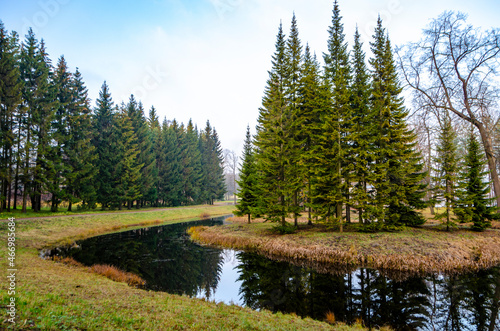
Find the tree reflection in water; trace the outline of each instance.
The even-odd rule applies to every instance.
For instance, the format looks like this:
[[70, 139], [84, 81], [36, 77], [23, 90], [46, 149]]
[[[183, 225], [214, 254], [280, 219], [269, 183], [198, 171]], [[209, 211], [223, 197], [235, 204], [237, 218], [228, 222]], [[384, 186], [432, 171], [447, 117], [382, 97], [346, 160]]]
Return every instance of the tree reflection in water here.
[[221, 225], [224, 218], [217, 218], [211, 220], [196, 222], [183, 223], [139, 229], [95, 237], [78, 242], [78, 247], [70, 249], [69, 256], [86, 265], [99, 264], [108, 264], [118, 267], [119, 269], [135, 273], [145, 280], [147, 289], [194, 296], [199, 292], [210, 293], [216, 289], [221, 275], [223, 259], [222, 250], [204, 247], [190, 241], [186, 232], [187, 228], [196, 225]]
[[246, 306], [256, 309], [265, 309], [290, 313], [293, 312], [300, 316], [309, 316], [316, 319], [324, 319], [328, 312], [333, 312], [336, 320], [351, 323], [361, 318], [366, 326], [372, 328], [389, 325], [396, 330], [497, 330], [500, 323], [498, 301], [500, 297], [499, 267], [472, 274], [446, 276], [410, 277], [403, 280], [394, 280], [375, 270], [361, 268], [349, 273], [340, 275], [320, 274], [309, 268], [298, 267], [286, 262], [276, 262], [252, 253], [239, 253], [239, 279], [242, 283], [240, 293]]
[[[211, 225], [222, 224], [223, 218], [213, 220], [184, 223], [140, 229], [96, 237], [79, 242], [79, 247], [70, 249], [66, 254], [87, 265], [98, 264], [111, 264], [123, 270], [135, 273], [145, 279], [148, 289], [201, 297], [228, 303], [235, 302], [258, 310], [265, 309], [323, 320], [328, 312], [332, 312], [337, 320], [351, 323], [360, 318], [366, 327], [373, 328], [389, 325], [396, 330], [499, 330], [500, 267], [469, 274], [448, 276], [442, 275], [432, 275], [424, 277], [402, 277], [371, 269], [361, 268], [348, 272], [330, 267], [301, 267], [285, 262], [274, 261], [254, 253], [237, 252], [201, 246], [189, 240], [186, 229], [194, 225]], [[321, 270], [328, 273], [321, 273], [314, 270]]]

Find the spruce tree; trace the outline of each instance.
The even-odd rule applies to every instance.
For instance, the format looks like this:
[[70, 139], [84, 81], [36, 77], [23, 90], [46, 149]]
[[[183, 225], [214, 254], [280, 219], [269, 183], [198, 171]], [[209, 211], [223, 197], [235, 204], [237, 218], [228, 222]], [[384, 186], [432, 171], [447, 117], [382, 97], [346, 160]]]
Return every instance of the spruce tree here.
[[97, 201], [100, 203], [103, 210], [110, 206], [111, 201], [116, 201], [117, 197], [113, 195], [114, 181], [113, 175], [119, 156], [117, 143], [113, 138], [117, 136], [114, 130], [114, 104], [112, 100], [108, 85], [104, 82], [101, 88], [94, 113], [94, 129], [95, 135], [93, 141], [96, 150], [97, 158], [97, 162], [96, 167], [98, 171], [95, 182], [97, 191]]
[[403, 100], [401, 96], [402, 89], [399, 84], [389, 39], [385, 34], [380, 17], [375, 30], [374, 39], [370, 44], [374, 57], [369, 60], [372, 67], [372, 77], [371, 100], [373, 120], [372, 124], [374, 141], [372, 146], [377, 153], [374, 158], [373, 170], [374, 208], [370, 211], [371, 217], [379, 222], [384, 222], [390, 227], [402, 224], [415, 225], [423, 223], [424, 219], [416, 210], [424, 207], [425, 184], [421, 184], [425, 175], [421, 158], [416, 148], [415, 135], [407, 126], [406, 120], [408, 113], [403, 104]]
[[235, 214], [239, 216], [247, 215], [249, 224], [251, 221], [251, 216], [255, 214], [258, 203], [257, 177], [255, 155], [253, 150], [252, 139], [249, 125], [247, 129], [243, 153], [239, 179], [237, 182], [240, 188], [239, 192], [237, 193], [239, 200], [236, 206], [237, 210]]
[[175, 118], [169, 126], [165, 118], [162, 125], [162, 140], [165, 145], [163, 149], [164, 157], [160, 159], [165, 161], [159, 165], [159, 175], [161, 186], [160, 195], [161, 193], [161, 198], [167, 205], [174, 206], [179, 206], [183, 203], [184, 199], [183, 191], [184, 187], [183, 174], [183, 148], [181, 140], [183, 139], [184, 131], [183, 127], [179, 126]]
[[19, 150], [15, 151], [16, 138], [15, 131], [20, 129], [16, 120], [16, 112], [18, 112], [18, 107], [22, 100], [20, 74], [16, 58], [18, 50], [16, 35], [9, 37], [2, 21], [0, 21], [0, 213], [5, 209], [10, 212], [10, 199], [12, 187], [12, 181], [17, 187], [17, 180], [14, 180], [13, 175], [14, 164], [17, 158], [15, 154], [19, 155]]
[[289, 187], [291, 199], [290, 204], [289, 211], [293, 213], [295, 225], [297, 227], [297, 220], [300, 215], [300, 209], [299, 192], [304, 188], [304, 169], [300, 162], [303, 144], [298, 119], [300, 115], [300, 92], [302, 80], [302, 49], [295, 13], [292, 18], [290, 32], [289, 36], [286, 42], [285, 59], [286, 73], [284, 77], [285, 102], [287, 122], [287, 136], [285, 149], [288, 150], [288, 174], [286, 180]]
[[[132, 127], [137, 138], [137, 146], [139, 151], [138, 158], [138, 163], [143, 165], [140, 171], [141, 175], [140, 188], [142, 197], [149, 200], [153, 186], [153, 172], [155, 159], [154, 158], [150, 131], [143, 111], [142, 103], [137, 103], [133, 95], [132, 95], [127, 106], [127, 114], [132, 122]], [[139, 208], [139, 203], [137, 203], [135, 207]]]
[[462, 165], [462, 171], [460, 175], [460, 186], [459, 199], [455, 212], [463, 222], [472, 222], [473, 224], [471, 228], [476, 231], [482, 231], [491, 226], [491, 220], [498, 219], [498, 215], [495, 208], [492, 204], [494, 199], [487, 197], [491, 187], [484, 180], [487, 174], [485, 170], [484, 152], [482, 151], [479, 143], [473, 130], [471, 130], [468, 136], [467, 143], [467, 153], [464, 161]]
[[[302, 147], [299, 163], [303, 168], [304, 179], [306, 187], [306, 205], [308, 208], [308, 223], [312, 224], [312, 218], [311, 211], [314, 205], [312, 200], [315, 183], [314, 172], [315, 168], [318, 144], [320, 140], [321, 128], [322, 124], [321, 120], [325, 109], [325, 95], [328, 99], [329, 93], [325, 94], [325, 87], [322, 81], [320, 73], [320, 67], [316, 57], [311, 54], [309, 46], [306, 45], [303, 64], [301, 82], [299, 93], [299, 113], [297, 117], [297, 130], [298, 141], [302, 141]], [[326, 104], [330, 101], [326, 99]]]
[[43, 39], [39, 44], [31, 28], [27, 33], [25, 42], [22, 47], [20, 65], [21, 78], [23, 82], [23, 106], [27, 108], [23, 128], [25, 135], [23, 169], [23, 212], [26, 212], [28, 194], [31, 200], [32, 209], [38, 212], [41, 208], [41, 196], [47, 185], [48, 155], [50, 151], [51, 131], [51, 124], [54, 113], [55, 91], [51, 85], [50, 80], [52, 66], [46, 50]]
[[446, 114], [439, 133], [438, 140], [438, 144], [436, 148], [436, 156], [433, 161], [436, 166], [434, 170], [435, 174], [433, 178], [434, 183], [433, 192], [433, 203], [439, 203], [444, 202], [445, 210], [441, 213], [436, 213], [435, 218], [443, 221], [448, 232], [451, 226], [455, 226], [452, 210], [456, 206], [458, 178], [458, 161], [456, 141], [456, 135], [451, 125], [451, 120], [448, 114]]
[[[319, 211], [324, 220], [331, 223], [333, 219], [340, 224], [341, 232], [343, 220], [342, 212], [343, 206], [348, 201], [351, 172], [351, 162], [348, 161], [351, 153], [349, 141], [352, 128], [352, 112], [350, 108], [350, 91], [349, 86], [351, 78], [351, 72], [348, 53], [338, 4], [335, 0], [332, 18], [332, 24], [329, 28], [328, 52], [324, 54], [325, 67], [324, 72], [326, 83], [330, 88], [331, 98], [330, 110], [323, 115], [322, 138], [319, 142], [316, 177], [318, 178], [316, 200], [323, 206]], [[333, 212], [336, 216], [331, 218]]]
[[139, 158], [139, 142], [133, 125], [133, 121], [129, 114], [129, 110], [130, 104], [126, 106], [122, 104], [120, 111], [115, 114], [115, 129], [117, 140], [115, 142], [119, 148], [119, 153], [120, 157], [119, 162], [116, 167], [114, 187], [118, 201], [120, 210], [123, 202], [125, 202], [128, 209], [132, 208], [133, 202], [142, 197], [141, 188], [141, 169], [144, 165]]
[[371, 200], [368, 191], [368, 186], [371, 182], [370, 177], [370, 167], [372, 156], [375, 152], [372, 150], [371, 135], [372, 115], [369, 102], [370, 94], [370, 86], [368, 70], [365, 61], [365, 54], [362, 49], [362, 44], [360, 40], [360, 35], [356, 26], [354, 40], [353, 55], [351, 60], [353, 72], [351, 84], [351, 105], [353, 120], [353, 129], [351, 133], [353, 164], [354, 183], [351, 194], [351, 203], [357, 208], [359, 223], [364, 224], [364, 214], [365, 210], [369, 209]]
[[201, 134], [200, 140], [202, 148], [201, 147], [202, 159], [202, 166], [204, 178], [203, 180], [204, 184], [202, 190], [204, 191], [206, 202], [213, 205], [215, 199], [222, 199], [226, 191], [223, 167], [223, 157], [222, 148], [215, 128], [212, 128], [208, 120], [205, 129]]
[[51, 194], [51, 211], [57, 211], [59, 203], [63, 200], [67, 200], [67, 193], [65, 189], [67, 184], [64, 175], [72, 173], [72, 169], [68, 168], [68, 164], [62, 160], [68, 157], [64, 153], [64, 149], [70, 139], [68, 129], [69, 126], [68, 119], [69, 106], [72, 101], [71, 80], [71, 74], [68, 69], [64, 56], [61, 56], [56, 67], [53, 79], [53, 87], [55, 91], [56, 107], [51, 125], [52, 137], [54, 143], [47, 156], [48, 161], [47, 164], [48, 169], [47, 173], [48, 177], [48, 190]]
[[98, 168], [94, 166], [97, 161], [97, 155], [92, 140], [95, 134], [92, 119], [90, 103], [88, 96], [88, 92], [81, 74], [78, 69], [73, 75], [70, 83], [72, 96], [68, 109], [67, 121], [68, 125], [68, 139], [63, 149], [66, 156], [66, 160], [68, 172], [64, 175], [66, 183], [66, 197], [69, 203], [67, 211], [71, 211], [73, 203], [81, 202], [79, 208], [85, 209], [94, 208], [97, 196], [96, 189], [94, 181], [98, 172]]
[[290, 184], [288, 176], [289, 164], [289, 152], [287, 142], [291, 139], [289, 135], [290, 117], [287, 112], [285, 82], [287, 73], [286, 60], [286, 42], [281, 23], [280, 23], [276, 44], [276, 50], [272, 57], [272, 68], [269, 72], [269, 77], [259, 114], [256, 141], [258, 170], [261, 176], [259, 183], [259, 190], [262, 196], [261, 213], [269, 220], [281, 222], [282, 226], [286, 224], [286, 218], [290, 213], [290, 194], [293, 188]]

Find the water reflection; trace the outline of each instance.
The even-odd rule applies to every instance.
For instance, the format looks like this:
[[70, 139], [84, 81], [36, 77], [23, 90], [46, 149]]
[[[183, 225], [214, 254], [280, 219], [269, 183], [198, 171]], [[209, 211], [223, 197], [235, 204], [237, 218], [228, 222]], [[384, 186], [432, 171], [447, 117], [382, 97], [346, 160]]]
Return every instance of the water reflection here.
[[449, 276], [436, 276], [408, 278], [402, 281], [393, 280], [375, 270], [362, 269], [340, 276], [316, 273], [312, 269], [297, 267], [285, 262], [274, 262], [257, 255], [249, 253], [239, 253], [238, 258], [241, 263], [238, 267], [242, 284], [240, 292], [246, 305], [253, 308], [264, 308], [272, 311], [293, 312], [301, 316], [308, 316], [318, 319], [324, 319], [327, 312], [333, 312], [337, 320], [353, 323], [356, 319], [362, 319], [367, 327], [373, 328], [389, 325], [396, 330], [498, 330], [500, 323], [498, 315], [498, 307], [500, 296], [499, 267], [473, 274]]
[[78, 242], [78, 246], [70, 249], [65, 254], [86, 265], [99, 264], [109, 264], [141, 276], [146, 282], [147, 289], [194, 296], [201, 292], [212, 293], [217, 286], [221, 275], [224, 258], [221, 249], [214, 249], [201, 246], [190, 241], [185, 229], [194, 225], [222, 225], [224, 217], [204, 221], [183, 223], [139, 229], [95, 237]]
[[438, 275], [394, 279], [376, 270], [360, 268], [350, 272], [319, 273], [312, 268], [295, 266], [287, 262], [277, 262], [253, 253], [224, 250], [197, 245], [189, 240], [185, 230], [192, 225], [213, 225], [222, 224], [224, 217], [207, 221], [185, 223], [140, 229], [96, 237], [82, 241], [65, 253], [87, 265], [98, 264], [110, 264], [124, 270], [136, 273], [146, 280], [146, 285], [149, 289], [200, 297], [212, 300], [243, 305], [256, 309], [265, 309], [306, 316], [323, 320], [327, 312], [334, 313], [336, 320], [351, 323], [361, 318], [367, 327], [373, 328], [389, 325], [396, 330], [500, 330], [499, 306], [500, 294], [500, 268], [494, 268], [476, 273], [450, 276]]

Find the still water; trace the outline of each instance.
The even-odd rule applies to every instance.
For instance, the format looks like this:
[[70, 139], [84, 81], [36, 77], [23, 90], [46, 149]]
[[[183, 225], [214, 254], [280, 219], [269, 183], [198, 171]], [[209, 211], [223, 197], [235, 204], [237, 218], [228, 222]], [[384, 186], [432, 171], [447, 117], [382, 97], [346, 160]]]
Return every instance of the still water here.
[[368, 328], [389, 325], [396, 330], [500, 330], [499, 304], [500, 296], [500, 267], [471, 274], [449, 276], [439, 275], [393, 279], [376, 270], [360, 268], [344, 274], [324, 274], [309, 268], [295, 266], [286, 262], [277, 262], [252, 253], [201, 246], [190, 241], [186, 231], [189, 227], [196, 225], [222, 225], [225, 217], [208, 220], [145, 228], [95, 237], [78, 242], [78, 246], [67, 250], [61, 249], [58, 254], [67, 255], [86, 265], [99, 264], [109, 264], [137, 274], [145, 280], [148, 289], [203, 298], [219, 302], [232, 303], [253, 308], [291, 313], [323, 320], [327, 312], [333, 312], [337, 321], [353, 322], [360, 318]]

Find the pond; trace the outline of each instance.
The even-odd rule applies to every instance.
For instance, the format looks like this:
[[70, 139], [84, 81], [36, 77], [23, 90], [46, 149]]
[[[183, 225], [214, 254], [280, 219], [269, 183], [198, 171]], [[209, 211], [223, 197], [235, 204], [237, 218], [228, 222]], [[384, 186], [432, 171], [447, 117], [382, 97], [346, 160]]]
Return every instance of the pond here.
[[450, 276], [437, 274], [424, 277], [407, 277], [403, 280], [393, 279], [376, 270], [361, 268], [345, 274], [330, 274], [320, 273], [310, 268], [296, 266], [286, 262], [277, 262], [253, 253], [201, 246], [189, 240], [186, 230], [193, 225], [222, 225], [225, 217], [207, 220], [144, 228], [94, 237], [77, 242], [77, 246], [51, 252], [69, 256], [86, 265], [99, 264], [111, 264], [121, 269], [135, 273], [145, 279], [147, 289], [237, 304], [259, 310], [266, 309], [324, 320], [327, 313], [333, 313], [336, 320], [351, 323], [361, 318], [368, 328], [389, 325], [396, 330], [500, 330], [499, 304], [500, 296], [500, 268], [494, 268], [476, 273]]

